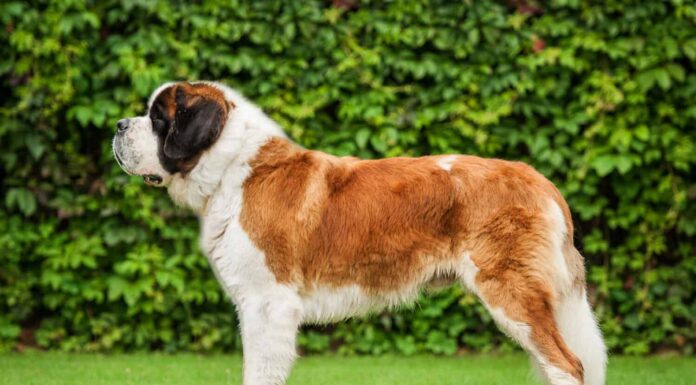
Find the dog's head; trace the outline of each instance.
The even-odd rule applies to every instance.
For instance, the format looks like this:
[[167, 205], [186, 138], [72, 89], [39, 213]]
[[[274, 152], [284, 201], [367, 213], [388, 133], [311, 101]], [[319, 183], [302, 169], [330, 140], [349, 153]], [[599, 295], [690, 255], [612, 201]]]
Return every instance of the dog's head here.
[[166, 84], [155, 91], [150, 98], [147, 115], [122, 119], [117, 122], [117, 132], [113, 142], [113, 151], [119, 165], [129, 174], [143, 176], [147, 184], [158, 186], [166, 186], [175, 174], [180, 173], [185, 175], [193, 169], [201, 156], [219, 137], [226, 123], [228, 114], [234, 105], [226, 100], [224, 92], [210, 83], [181, 83]]

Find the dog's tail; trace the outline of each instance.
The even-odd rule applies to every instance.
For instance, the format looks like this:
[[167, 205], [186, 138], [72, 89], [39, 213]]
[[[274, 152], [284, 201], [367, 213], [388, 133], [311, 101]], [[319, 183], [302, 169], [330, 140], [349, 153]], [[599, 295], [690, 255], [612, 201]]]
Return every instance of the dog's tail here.
[[605, 381], [605, 375], [607, 359], [606, 348], [598, 324], [589, 304], [584, 287], [574, 289], [564, 298], [556, 309], [555, 316], [562, 336], [568, 346], [582, 363], [584, 371], [584, 385], [603, 385]]

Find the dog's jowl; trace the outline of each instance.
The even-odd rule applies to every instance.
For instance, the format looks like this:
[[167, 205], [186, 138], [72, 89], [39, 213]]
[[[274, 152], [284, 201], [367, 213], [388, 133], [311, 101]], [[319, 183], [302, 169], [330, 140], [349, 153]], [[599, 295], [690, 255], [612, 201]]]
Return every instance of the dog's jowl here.
[[552, 183], [524, 163], [457, 155], [362, 160], [350, 157], [339, 157], [298, 147], [261, 110], [234, 91], [216, 82], [166, 83], [151, 95], [147, 115], [119, 120], [113, 147], [115, 157], [126, 173], [143, 176], [148, 184], [166, 187], [174, 202], [195, 211], [201, 222], [201, 244], [216, 275], [239, 312], [244, 352], [244, 384], [249, 385], [284, 384], [295, 358], [295, 337], [300, 324], [330, 322], [413, 301], [421, 290], [442, 283], [458, 283], [479, 297], [500, 328], [530, 354], [544, 379], [552, 385], [603, 385], [606, 355], [602, 337], [587, 300], [583, 258], [573, 245], [573, 225], [567, 203]]

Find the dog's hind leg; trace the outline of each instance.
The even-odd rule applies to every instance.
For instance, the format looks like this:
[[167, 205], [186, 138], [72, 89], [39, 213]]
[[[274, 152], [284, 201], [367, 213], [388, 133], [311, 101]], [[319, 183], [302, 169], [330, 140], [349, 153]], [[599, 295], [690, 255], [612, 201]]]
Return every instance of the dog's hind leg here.
[[244, 363], [244, 385], [284, 385], [296, 357], [296, 335], [299, 327], [301, 316], [301, 301], [295, 292], [290, 288], [278, 285], [265, 291], [255, 293], [238, 304], [243, 347]]
[[[590, 381], [585, 381], [584, 365], [570, 346], [571, 341], [563, 337], [574, 333], [563, 322], [577, 309], [583, 310], [582, 321], [593, 325], [583, 325], [583, 329], [597, 329], [588, 307], [570, 306], [569, 295], [583, 289], [582, 263], [572, 258], [582, 258], [578, 255], [565, 255], [569, 245], [560, 221], [552, 220], [554, 216], [535, 210], [517, 206], [501, 212], [484, 225], [474, 239], [470, 253], [463, 254], [459, 273], [460, 279], [467, 288], [478, 296], [490, 312], [499, 328], [518, 342], [531, 356], [541, 369], [542, 375], [551, 385], [602, 385], [603, 374], [592, 375]], [[594, 355], [604, 355], [603, 349], [593, 347], [601, 345], [601, 335], [597, 334], [600, 343], [592, 345]], [[604, 370], [593, 366], [592, 371]]]
[[477, 295], [489, 311], [499, 328], [510, 337], [517, 341], [531, 356], [540, 369], [544, 378], [552, 385], [583, 385], [583, 367], [581, 362], [571, 351], [563, 339], [556, 323], [550, 295], [542, 286], [535, 283], [528, 277], [508, 272], [498, 278], [488, 277], [483, 281], [477, 277], [478, 269], [469, 258], [469, 274], [464, 274], [464, 285]]

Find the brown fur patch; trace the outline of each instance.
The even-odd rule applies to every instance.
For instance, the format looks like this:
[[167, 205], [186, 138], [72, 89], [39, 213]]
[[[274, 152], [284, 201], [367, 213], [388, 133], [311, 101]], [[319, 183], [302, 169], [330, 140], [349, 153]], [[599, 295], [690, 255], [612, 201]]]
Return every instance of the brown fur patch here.
[[[484, 245], [496, 244], [498, 254], [530, 249], [545, 242], [546, 225], [542, 214], [551, 198], [567, 209], [554, 186], [530, 167], [520, 163], [460, 156], [449, 172], [436, 165], [437, 157], [395, 158], [368, 161], [351, 158], [337, 158], [319, 152], [302, 149], [282, 139], [274, 139], [263, 146], [251, 164], [252, 172], [244, 186], [243, 226], [257, 246], [266, 253], [268, 264], [279, 282], [296, 282], [309, 289], [315, 284], [322, 283], [338, 286], [351, 283], [378, 290], [397, 290], [426, 264], [432, 261], [458, 259], [464, 250], [484, 249]], [[504, 263], [515, 264], [514, 257], [507, 256]], [[528, 245], [523, 237], [536, 237]]]

